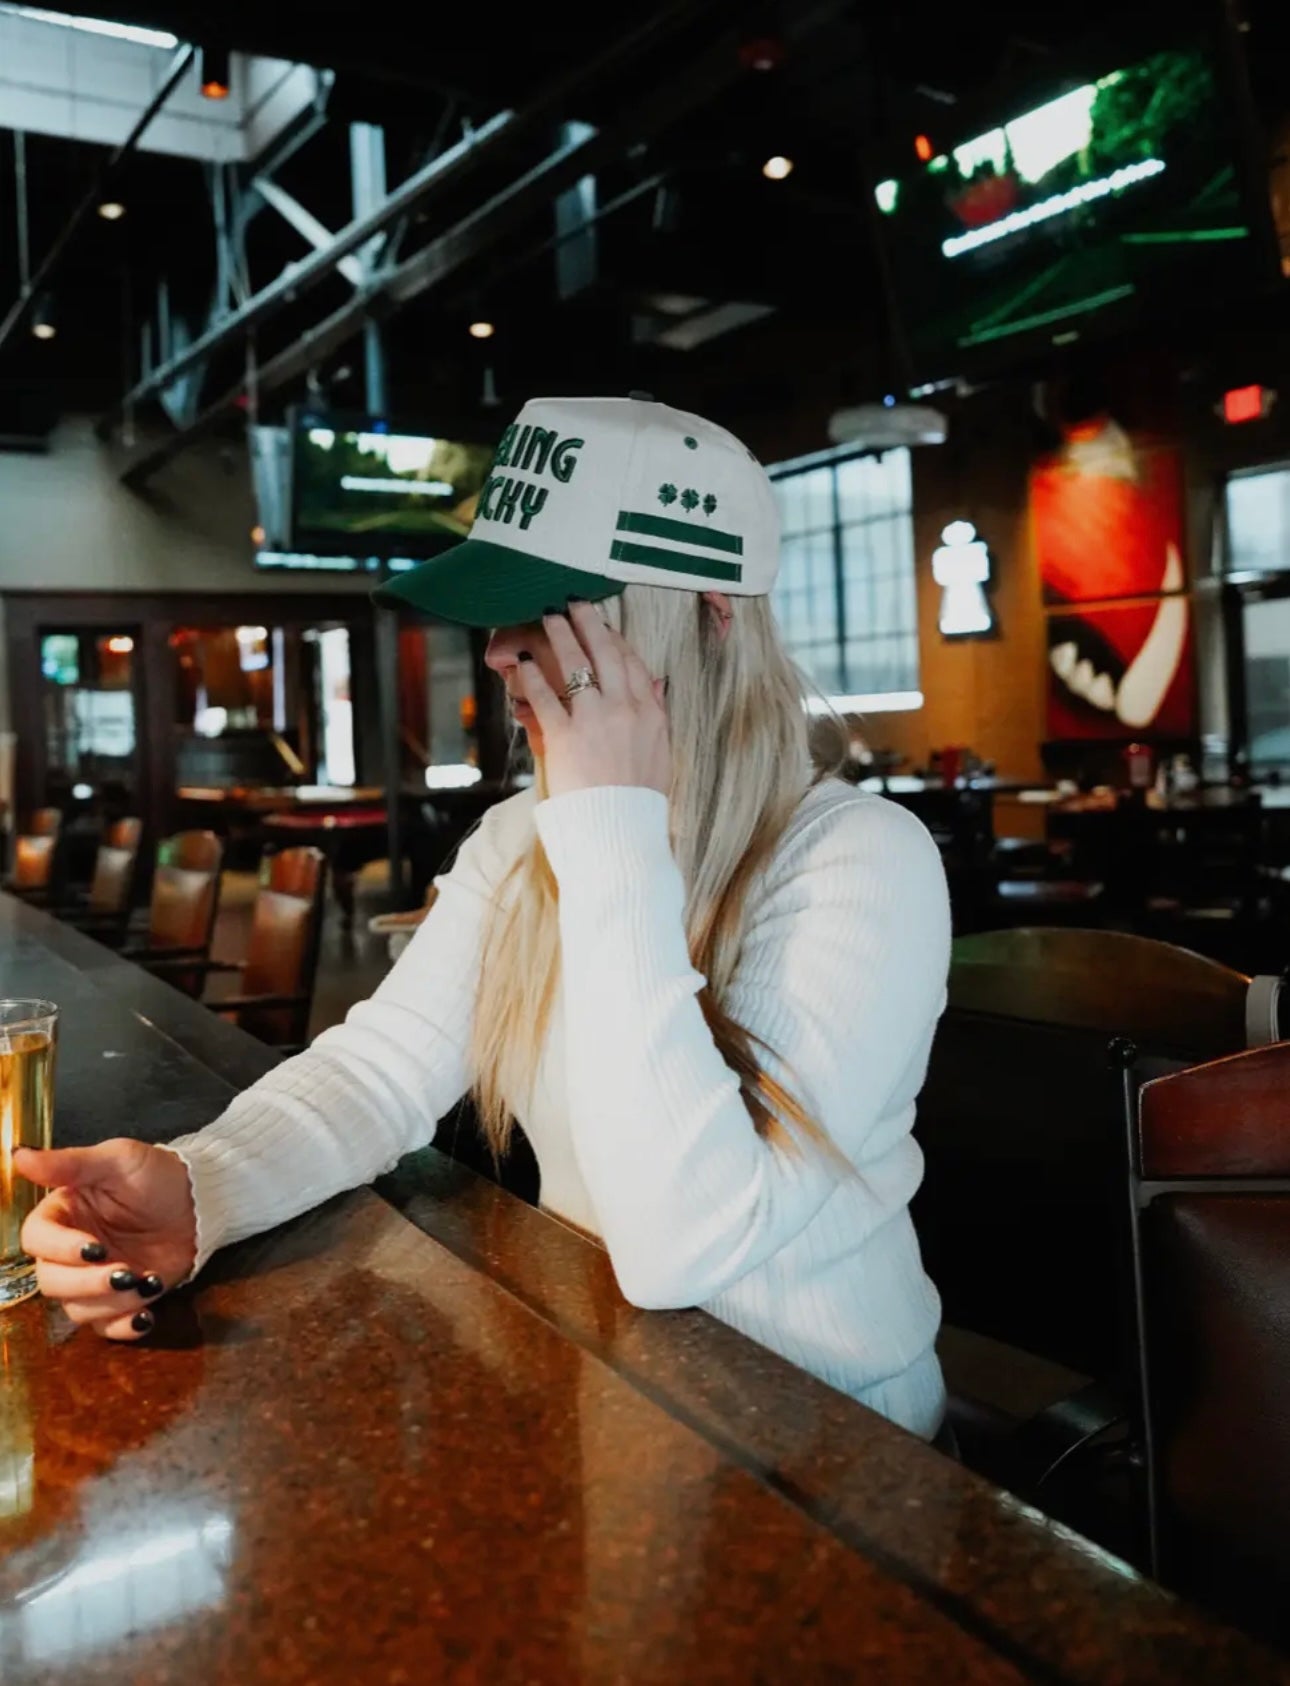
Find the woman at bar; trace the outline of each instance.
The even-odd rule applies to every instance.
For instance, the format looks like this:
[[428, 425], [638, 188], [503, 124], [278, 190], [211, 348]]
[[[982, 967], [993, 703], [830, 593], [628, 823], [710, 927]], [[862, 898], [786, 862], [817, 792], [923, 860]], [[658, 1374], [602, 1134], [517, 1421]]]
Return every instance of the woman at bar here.
[[945, 1393], [934, 1349], [940, 1303], [923, 1270], [908, 1208], [923, 1164], [910, 1128], [946, 986], [949, 906], [939, 855], [926, 831], [900, 808], [811, 769], [801, 680], [779, 642], [768, 599], [778, 566], [778, 519], [768, 477], [738, 440], [703, 419], [635, 398], [533, 401], [503, 437], [468, 540], [383, 589], [426, 615], [494, 630], [487, 655], [535, 752], [536, 786], [493, 808], [461, 849], [416, 937], [369, 1001], [244, 1093], [208, 1128], [160, 1148], [129, 1140], [21, 1158], [22, 1173], [50, 1189], [23, 1231], [45, 1293], [110, 1340], [135, 1340], [154, 1327], [149, 1301], [198, 1272], [212, 1252], [374, 1178], [433, 1137], [437, 1121], [470, 1090], [487, 1137], [500, 1154], [518, 1117], [539, 1159], [543, 1206], [602, 1239], [625, 1298], [643, 1308], [700, 1307], [927, 1439], [941, 1426]]

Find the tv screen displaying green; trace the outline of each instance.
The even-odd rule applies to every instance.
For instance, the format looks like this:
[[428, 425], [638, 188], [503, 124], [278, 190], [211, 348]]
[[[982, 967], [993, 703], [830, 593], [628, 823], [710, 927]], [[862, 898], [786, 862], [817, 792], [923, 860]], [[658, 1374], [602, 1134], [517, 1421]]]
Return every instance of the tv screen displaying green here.
[[466, 536], [473, 521], [477, 500], [493, 456], [493, 445], [394, 431], [375, 421], [346, 426], [306, 416], [297, 421], [294, 466], [294, 544], [297, 549], [365, 556], [431, 554]]
[[951, 147], [927, 146], [928, 158], [905, 175], [878, 181], [875, 192], [902, 322], [918, 378], [949, 377], [1025, 342], [1061, 345], [1077, 338], [1098, 319], [1121, 319], [1153, 299], [1175, 308], [1247, 285], [1260, 260], [1260, 243], [1247, 215], [1235, 118], [1211, 53], [1191, 44], [1156, 52], [1064, 90]]

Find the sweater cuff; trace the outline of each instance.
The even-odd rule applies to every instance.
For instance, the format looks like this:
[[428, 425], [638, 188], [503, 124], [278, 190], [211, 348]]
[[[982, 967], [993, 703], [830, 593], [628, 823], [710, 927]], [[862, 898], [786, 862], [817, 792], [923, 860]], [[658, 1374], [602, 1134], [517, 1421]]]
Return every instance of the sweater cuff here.
[[182, 1285], [192, 1281], [204, 1267], [213, 1253], [227, 1242], [235, 1226], [234, 1214], [229, 1201], [221, 1198], [220, 1167], [214, 1162], [208, 1144], [202, 1145], [199, 1132], [159, 1146], [179, 1159], [187, 1171], [195, 1218], [196, 1252], [192, 1267]]
[[634, 879], [661, 866], [675, 866], [669, 839], [667, 797], [653, 788], [630, 786], [598, 786], [547, 798], [535, 807], [536, 828], [557, 881], [564, 884], [591, 872], [600, 880]]

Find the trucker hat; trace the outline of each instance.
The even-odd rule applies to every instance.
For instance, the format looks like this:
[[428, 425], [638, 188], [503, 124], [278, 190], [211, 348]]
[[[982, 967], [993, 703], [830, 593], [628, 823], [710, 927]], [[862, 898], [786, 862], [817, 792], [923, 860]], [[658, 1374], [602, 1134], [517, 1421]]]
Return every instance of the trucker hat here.
[[570, 595], [598, 602], [633, 584], [754, 596], [768, 594], [776, 577], [779, 554], [779, 518], [769, 478], [752, 453], [728, 431], [698, 417], [643, 397], [532, 399], [504, 432], [481, 492], [471, 535], [447, 551], [385, 583], [374, 594], [379, 603], [409, 606], [429, 618], [477, 627], [516, 625], [538, 620], [548, 606], [563, 607]]

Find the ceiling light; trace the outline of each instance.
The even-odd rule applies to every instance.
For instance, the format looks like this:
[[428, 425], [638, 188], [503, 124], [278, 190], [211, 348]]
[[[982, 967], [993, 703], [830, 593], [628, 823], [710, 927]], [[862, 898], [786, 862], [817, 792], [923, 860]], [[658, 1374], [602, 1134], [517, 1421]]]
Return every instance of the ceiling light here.
[[231, 76], [230, 55], [228, 49], [221, 47], [203, 46], [200, 50], [199, 84], [201, 93], [204, 98], [218, 101], [227, 99], [231, 91]]
[[98, 207], [98, 215], [106, 221], [118, 221], [126, 214], [126, 206], [119, 201], [108, 200], [101, 203]]
[[762, 174], [769, 180], [778, 181], [786, 179], [791, 173], [794, 167], [792, 160], [782, 155], [775, 155], [766, 160], [762, 167]]
[[31, 321], [31, 331], [34, 337], [43, 341], [55, 339], [57, 331], [52, 302], [47, 293], [38, 300], [33, 310]]
[[483, 320], [476, 320], [470, 324], [468, 332], [472, 337], [479, 340], [485, 340], [493, 337], [496, 331], [495, 326], [491, 321]]

